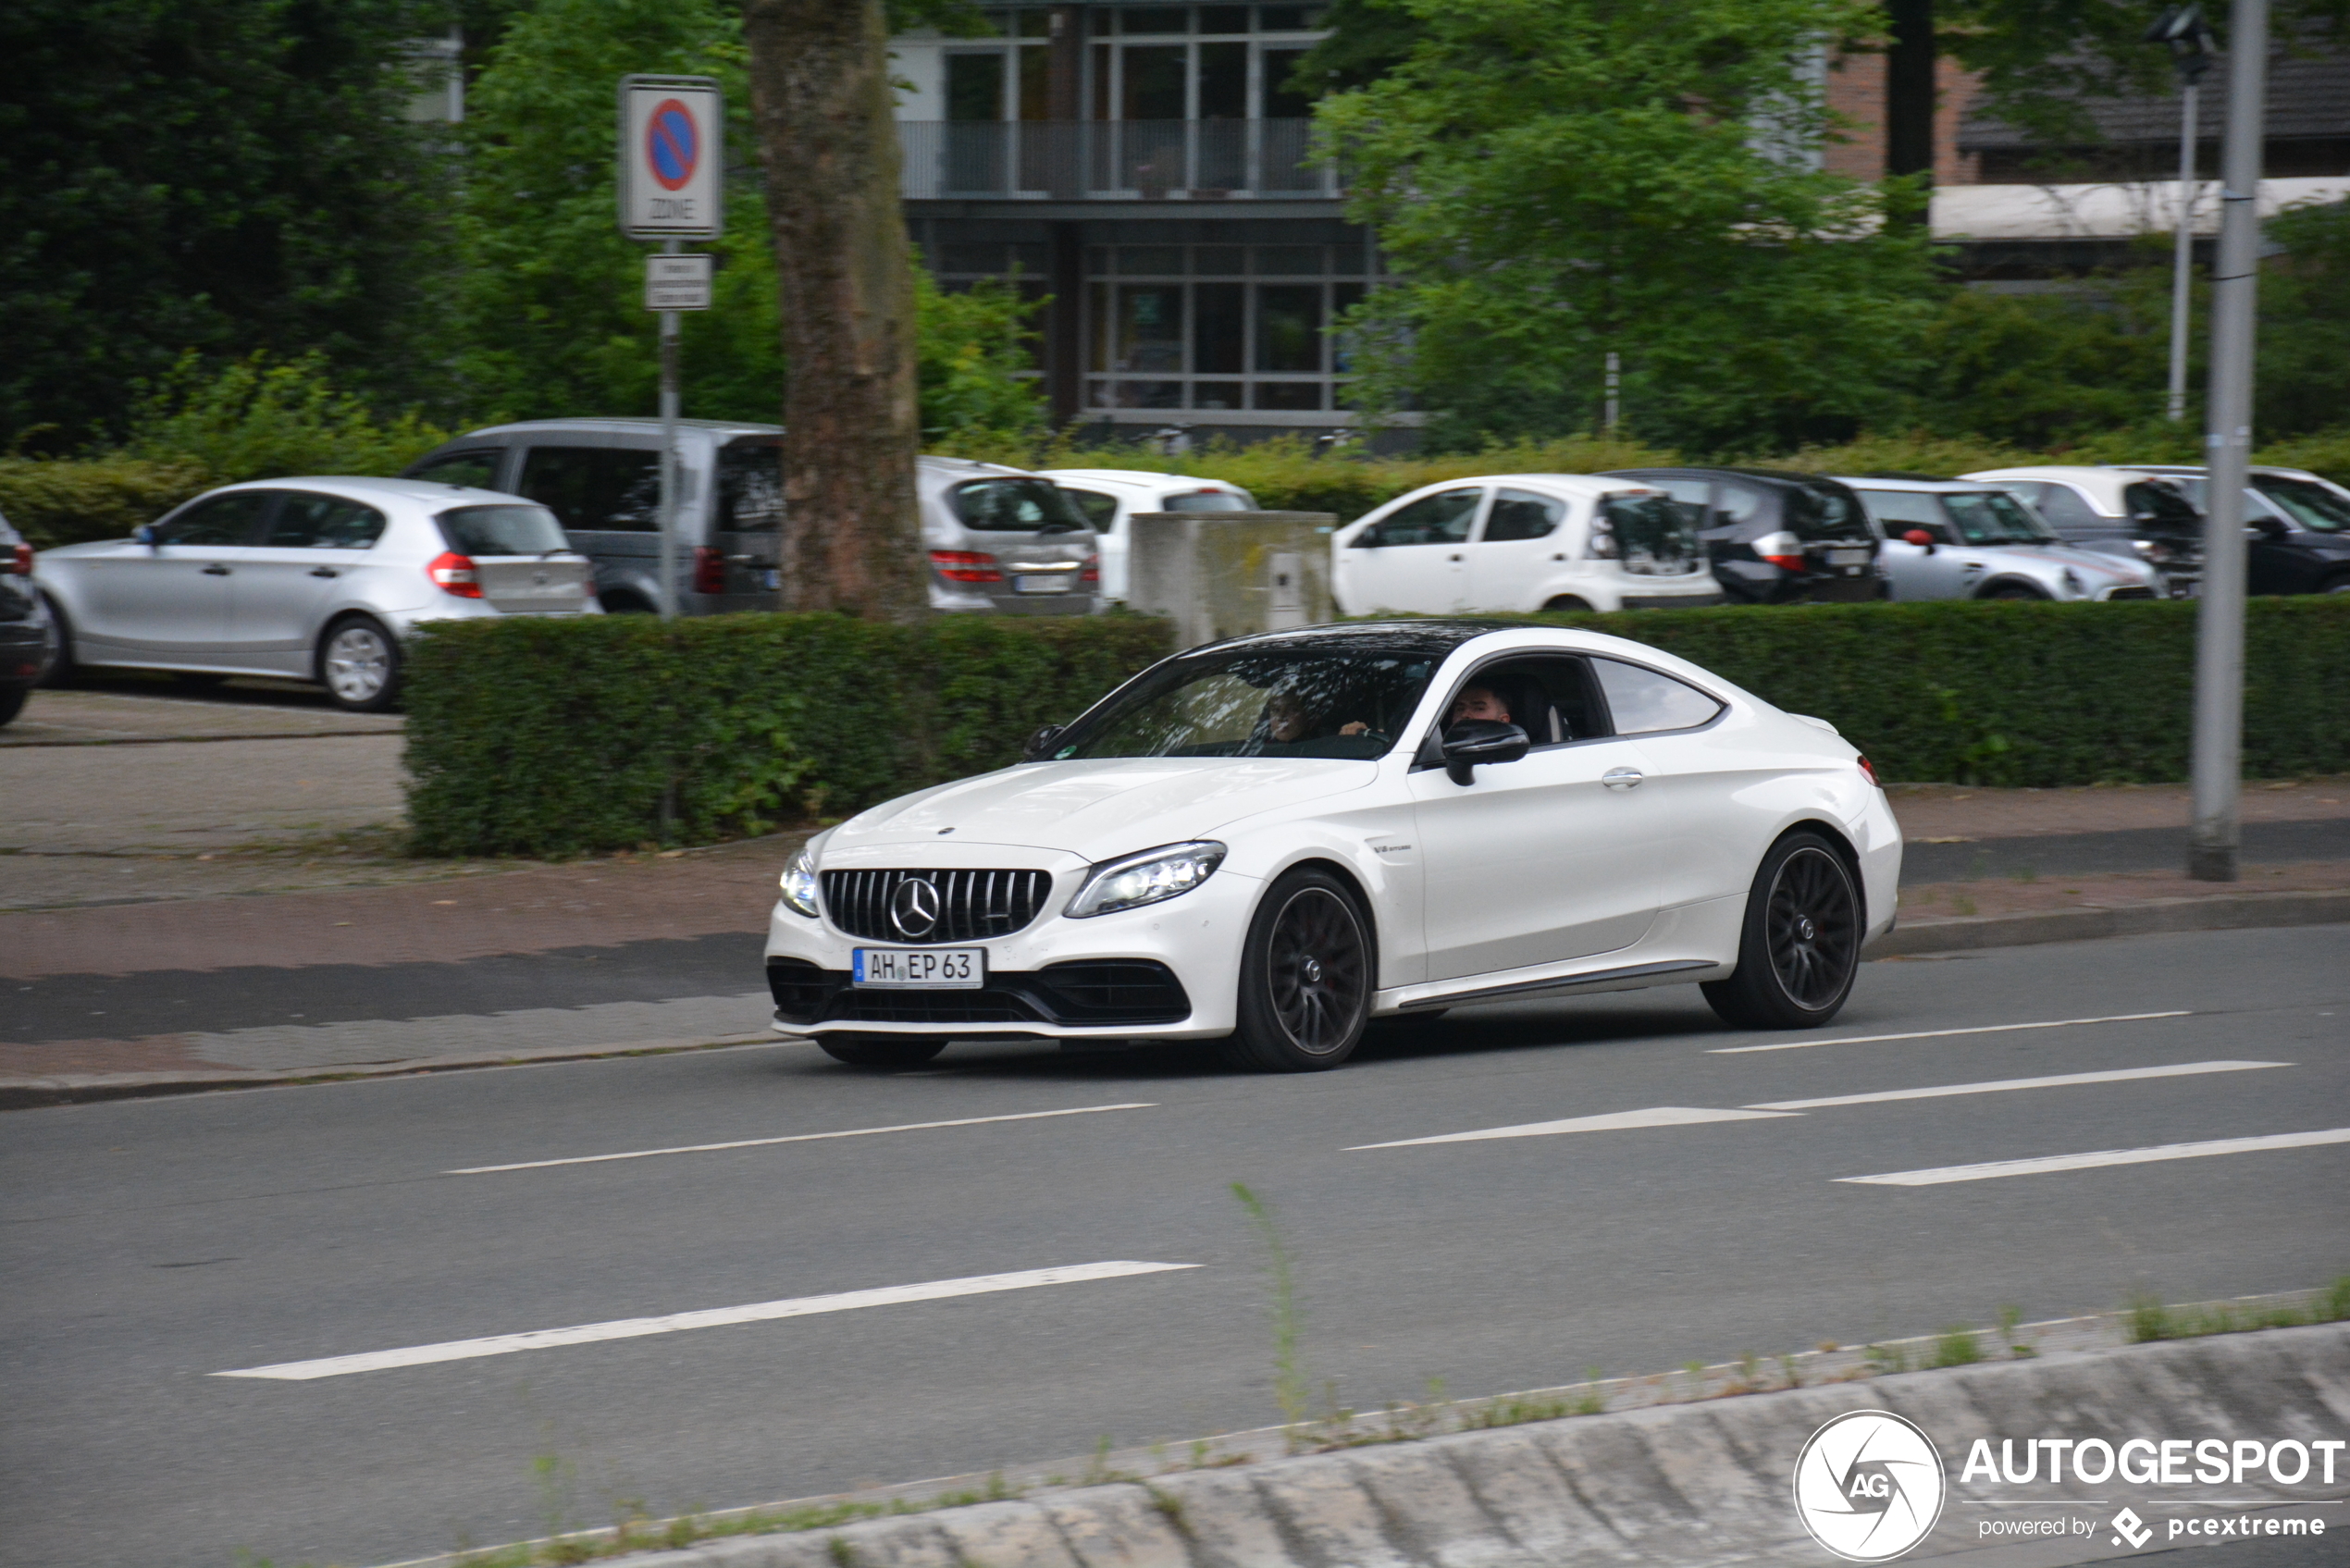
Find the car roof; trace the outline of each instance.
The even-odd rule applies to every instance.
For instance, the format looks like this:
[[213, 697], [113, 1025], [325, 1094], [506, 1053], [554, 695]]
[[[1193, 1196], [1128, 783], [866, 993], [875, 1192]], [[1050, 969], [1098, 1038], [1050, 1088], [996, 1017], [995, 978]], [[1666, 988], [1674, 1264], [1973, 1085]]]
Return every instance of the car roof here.
[[1468, 476], [1449, 483], [1472, 484], [1529, 483], [1547, 486], [1586, 498], [1596, 498], [1623, 490], [1629, 485], [1645, 488], [1638, 478], [1625, 475], [1599, 475], [1541, 472], [1538, 473], [1510, 473]]
[[1038, 476], [1034, 471], [969, 459], [925, 455], [918, 457], [918, 469], [930, 477], [945, 479], [974, 478], [999, 475], [1028, 477]]
[[1857, 489], [1932, 493], [2005, 493], [1993, 484], [1982, 481], [1948, 480], [1913, 480], [1843, 475], [1836, 475], [1839, 482]]
[[[637, 433], [660, 430], [662, 422], [656, 418], [631, 416], [586, 416], [582, 417], [512, 422], [479, 427], [464, 432], [457, 440], [522, 433], [548, 432], [606, 433]], [[680, 427], [743, 435], [782, 435], [784, 426], [771, 424], [681, 418], [675, 422]]]
[[1602, 476], [1640, 478], [1651, 477], [1701, 477], [1732, 476], [1762, 481], [1769, 484], [1790, 487], [1837, 481], [1828, 475], [1803, 472], [1743, 466], [1667, 465], [1602, 471]]
[[299, 475], [247, 481], [205, 491], [206, 495], [250, 488], [269, 489], [301, 489], [360, 500], [402, 500], [442, 507], [456, 501], [535, 505], [538, 504], [510, 493], [431, 481], [390, 477], [339, 475]]
[[1095, 468], [1055, 468], [1035, 471], [1055, 479], [1080, 479], [1156, 489], [1170, 485], [1186, 485], [1195, 488], [1214, 488], [1225, 490], [1239, 490], [1243, 488], [1231, 482], [1205, 476], [1162, 473], [1155, 471]]

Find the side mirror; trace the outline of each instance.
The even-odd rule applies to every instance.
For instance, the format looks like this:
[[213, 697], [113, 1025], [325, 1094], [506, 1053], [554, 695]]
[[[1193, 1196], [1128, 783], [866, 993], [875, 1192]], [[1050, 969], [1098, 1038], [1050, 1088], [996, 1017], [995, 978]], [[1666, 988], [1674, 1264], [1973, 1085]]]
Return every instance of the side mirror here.
[[1022, 761], [1044, 760], [1053, 748], [1055, 744], [1065, 732], [1064, 726], [1047, 724], [1039, 728], [1027, 738], [1022, 748]]
[[1473, 781], [1473, 768], [1479, 764], [1499, 764], [1522, 759], [1531, 746], [1527, 733], [1516, 724], [1485, 720], [1464, 720], [1446, 730], [1440, 751], [1449, 776], [1457, 784], [1466, 785]]
[[1923, 528], [1911, 528], [1900, 536], [1904, 542], [1923, 549], [1929, 554], [1934, 553], [1936, 542], [1933, 533]]
[[157, 548], [159, 541], [153, 525], [141, 525], [133, 530], [131, 537], [133, 542], [151, 548]]
[[2271, 540], [2282, 539], [2288, 537], [2290, 531], [2283, 520], [2271, 516], [2264, 516], [2253, 520], [2246, 527], [2247, 535]]

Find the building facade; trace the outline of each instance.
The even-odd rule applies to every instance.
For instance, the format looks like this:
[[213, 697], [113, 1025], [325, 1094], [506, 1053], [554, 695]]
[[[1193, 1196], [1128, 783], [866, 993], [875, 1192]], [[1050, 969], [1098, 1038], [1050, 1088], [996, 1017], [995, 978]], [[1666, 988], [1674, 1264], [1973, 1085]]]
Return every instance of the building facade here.
[[1165, 5], [1092, 2], [989, 10], [987, 36], [909, 32], [893, 40], [904, 179], [909, 229], [946, 288], [995, 278], [1051, 302], [1042, 314], [1042, 367], [1054, 421], [1248, 438], [1287, 430], [1313, 434], [1351, 427], [1345, 340], [1330, 324], [1370, 286], [1378, 262], [1367, 229], [1345, 222], [1338, 174], [1311, 160], [1311, 98], [1291, 85], [1298, 60], [1320, 37], [1321, 6], [1296, 4]]

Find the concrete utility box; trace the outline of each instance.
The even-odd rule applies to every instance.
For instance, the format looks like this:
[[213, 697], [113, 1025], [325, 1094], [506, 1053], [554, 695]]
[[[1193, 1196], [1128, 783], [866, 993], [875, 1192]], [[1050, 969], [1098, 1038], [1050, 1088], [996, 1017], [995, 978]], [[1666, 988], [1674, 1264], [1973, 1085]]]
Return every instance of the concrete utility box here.
[[1137, 612], [1168, 616], [1175, 624], [1179, 649], [1236, 636], [1326, 623], [1336, 616], [1330, 583], [1330, 537], [1338, 520], [1332, 513], [1297, 512], [1142, 512], [1131, 516], [1128, 605]]

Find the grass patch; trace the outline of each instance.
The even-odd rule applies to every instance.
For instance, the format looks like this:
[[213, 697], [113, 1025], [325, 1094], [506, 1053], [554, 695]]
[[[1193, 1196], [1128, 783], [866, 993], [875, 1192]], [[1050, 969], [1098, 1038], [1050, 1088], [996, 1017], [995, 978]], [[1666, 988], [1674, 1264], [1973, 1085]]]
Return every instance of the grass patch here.
[[2219, 1303], [2190, 1306], [2165, 1305], [2158, 1298], [2145, 1292], [2134, 1298], [2125, 1312], [2125, 1331], [2130, 1343], [2145, 1343], [2263, 1329], [2302, 1327], [2350, 1320], [2350, 1275], [2343, 1275], [2302, 1303]]

